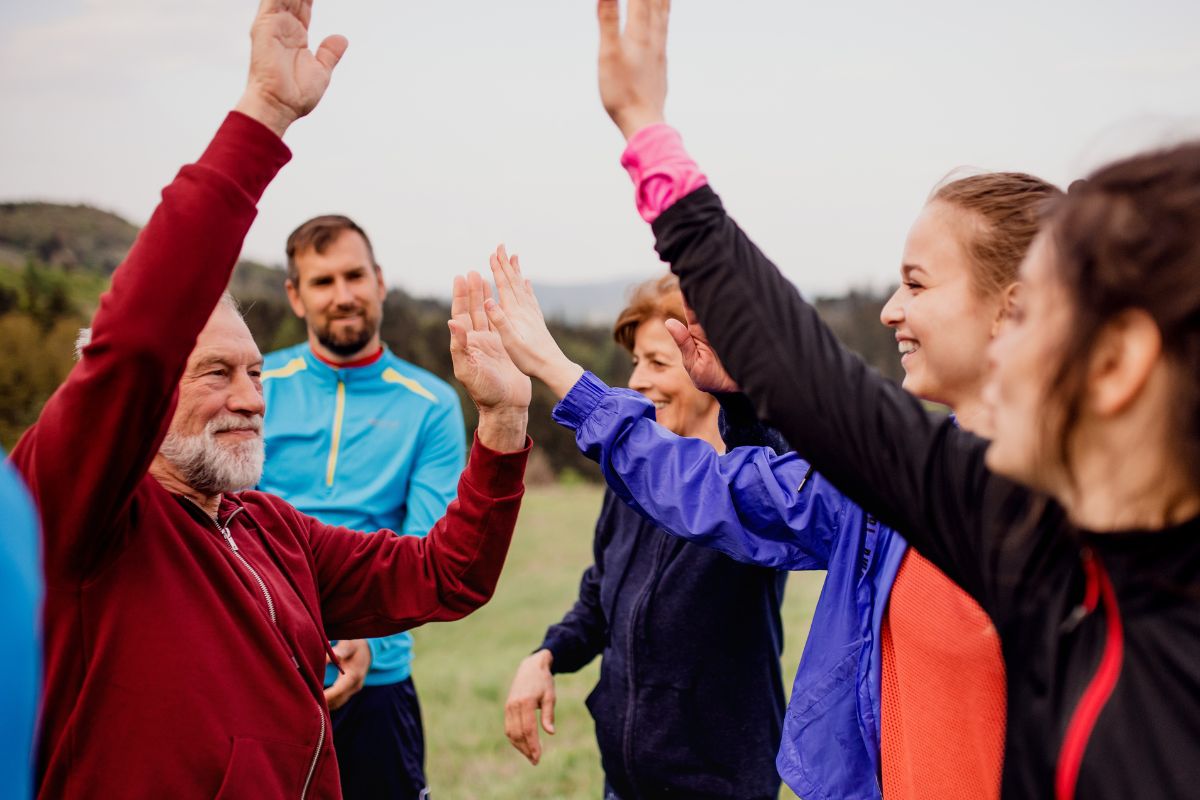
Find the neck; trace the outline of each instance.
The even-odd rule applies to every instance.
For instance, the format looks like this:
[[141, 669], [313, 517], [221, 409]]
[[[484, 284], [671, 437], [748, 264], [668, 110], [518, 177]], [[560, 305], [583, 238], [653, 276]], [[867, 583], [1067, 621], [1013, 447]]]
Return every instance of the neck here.
[[698, 424], [684, 435], [693, 438], [697, 438], [708, 442], [720, 454], [724, 454], [726, 450], [725, 442], [721, 437], [718, 423], [719, 411], [719, 406], [714, 400], [711, 409], [702, 416]]
[[1063, 490], [1056, 492], [1073, 523], [1085, 529], [1095, 531], [1140, 530], [1157, 530], [1184, 522], [1200, 514], [1200, 495], [1188, 469], [1175, 458], [1167, 438], [1168, 432], [1165, 425], [1148, 424], [1101, 432], [1093, 430], [1086, 435], [1077, 435], [1074, 441], [1086, 443], [1087, 452], [1081, 444], [1072, 448], [1073, 478]]
[[156, 455], [150, 467], [149, 474], [170, 492], [186, 497], [198, 505], [210, 516], [216, 518], [223, 494], [209, 495], [199, 492], [188, 485], [179, 475], [175, 468], [160, 455]]
[[990, 421], [990, 413], [985, 403], [978, 397], [973, 397], [967, 400], [956, 403], [951, 407], [960, 428], [985, 438], [991, 438], [992, 431]]
[[374, 357], [380, 354], [382, 346], [381, 337], [377, 332], [362, 348], [346, 356], [334, 353], [321, 344], [313, 332], [309, 330], [308, 341], [311, 350], [319, 358], [327, 363], [342, 366]]

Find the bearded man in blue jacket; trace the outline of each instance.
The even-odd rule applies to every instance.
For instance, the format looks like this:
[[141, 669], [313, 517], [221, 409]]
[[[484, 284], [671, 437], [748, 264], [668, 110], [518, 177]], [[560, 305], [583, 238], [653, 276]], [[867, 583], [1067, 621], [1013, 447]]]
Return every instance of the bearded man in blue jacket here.
[[[287, 242], [288, 275], [286, 289], [293, 312], [307, 323], [307, 342], [266, 355], [264, 371], [266, 462], [260, 489], [282, 496], [302, 511], [327, 523], [367, 531], [389, 528], [403, 535], [426, 535], [454, 497], [466, 450], [463, 416], [456, 391], [436, 376], [397, 357], [383, 345], [379, 334], [386, 288], [367, 233], [347, 216], [327, 215], [308, 220], [293, 232]], [[424, 774], [424, 739], [419, 704], [411, 676], [412, 634], [404, 633], [384, 638], [340, 641], [335, 646], [345, 672], [327, 666], [326, 687], [344, 796], [349, 800], [383, 797], [416, 800], [429, 796]]]

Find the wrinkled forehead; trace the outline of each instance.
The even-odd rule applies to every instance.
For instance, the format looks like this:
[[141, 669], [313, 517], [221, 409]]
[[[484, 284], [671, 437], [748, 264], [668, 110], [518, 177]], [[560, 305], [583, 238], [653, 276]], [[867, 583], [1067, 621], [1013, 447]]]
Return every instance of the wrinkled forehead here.
[[262, 363], [262, 356], [245, 322], [238, 313], [222, 304], [216, 308], [198, 337], [188, 362], [189, 369], [193, 369], [198, 365], [206, 363], [223, 363], [229, 365], [250, 365]]

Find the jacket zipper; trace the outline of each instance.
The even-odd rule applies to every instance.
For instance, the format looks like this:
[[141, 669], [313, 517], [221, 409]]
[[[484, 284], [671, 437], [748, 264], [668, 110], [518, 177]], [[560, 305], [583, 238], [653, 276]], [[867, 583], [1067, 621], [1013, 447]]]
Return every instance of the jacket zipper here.
[[339, 452], [341, 433], [343, 425], [345, 405], [345, 383], [339, 379], [336, 389], [335, 400], [335, 407], [329, 456], [327, 460], [326, 483], [327, 488], [333, 486]]
[[[225, 525], [221, 525], [219, 518], [215, 515], [210, 518], [233, 554], [252, 576], [257, 583], [266, 601], [270, 620], [274, 625], [278, 625], [274, 603], [265, 582], [259, 573], [241, 553], [229, 529], [229, 523], [243, 509], [239, 507], [233, 511], [226, 520]], [[326, 725], [325, 714], [319, 703], [317, 704], [320, 726], [319, 737], [299, 800], [304, 800], [315, 772], [326, 735]], [[290, 658], [298, 670], [299, 664], [293, 654]]]
[[1114, 589], [1108, 574], [1099, 560], [1090, 550], [1085, 550], [1083, 556], [1086, 578], [1085, 598], [1083, 608], [1085, 614], [1095, 610], [1098, 598], [1103, 601], [1106, 625], [1105, 645], [1098, 668], [1085, 689], [1069, 723], [1059, 755], [1055, 779], [1055, 800], [1074, 800], [1078, 778], [1087, 745], [1099, 716], [1111, 696], [1119, 677], [1123, 661], [1123, 626]]
[[641, 612], [659, 578], [661, 563], [668, 541], [664, 535], [659, 542], [655, 553], [649, 580], [636, 601], [630, 616], [628, 667], [628, 695], [624, 741], [624, 751], [626, 772], [631, 783], [635, 783], [632, 740], [637, 703], [636, 690], [636, 629]]

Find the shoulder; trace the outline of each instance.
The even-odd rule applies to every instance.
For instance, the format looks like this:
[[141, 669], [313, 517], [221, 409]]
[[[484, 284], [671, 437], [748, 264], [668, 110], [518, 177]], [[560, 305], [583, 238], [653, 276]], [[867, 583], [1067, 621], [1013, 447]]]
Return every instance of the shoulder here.
[[290, 377], [306, 370], [307, 364], [304, 357], [305, 343], [301, 343], [297, 345], [272, 352], [264, 356], [263, 377], [264, 381]]
[[381, 380], [400, 387], [435, 404], [458, 406], [458, 394], [451, 385], [431, 372], [402, 359], [388, 351], [385, 355], [385, 367], [381, 374]]

